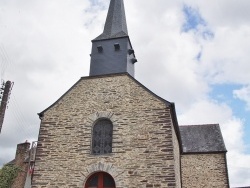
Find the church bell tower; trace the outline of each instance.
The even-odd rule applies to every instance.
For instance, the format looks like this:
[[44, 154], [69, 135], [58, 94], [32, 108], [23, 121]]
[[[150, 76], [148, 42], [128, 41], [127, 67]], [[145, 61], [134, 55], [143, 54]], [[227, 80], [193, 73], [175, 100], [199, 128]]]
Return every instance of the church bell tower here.
[[105, 24], [103, 33], [93, 40], [92, 41], [92, 47], [90, 69], [90, 76], [91, 76], [120, 73], [128, 73], [134, 77], [134, 65], [137, 61], [137, 60], [128, 35], [124, 5], [123, 0], [111, 0]]

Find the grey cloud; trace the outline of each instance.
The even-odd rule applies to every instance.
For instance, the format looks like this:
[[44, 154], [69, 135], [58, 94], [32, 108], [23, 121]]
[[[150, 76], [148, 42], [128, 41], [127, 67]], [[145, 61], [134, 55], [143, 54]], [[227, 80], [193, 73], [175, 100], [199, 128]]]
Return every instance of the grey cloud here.
[[[39, 121], [36, 113], [42, 111], [54, 102], [82, 76], [88, 75], [91, 44], [90, 40], [101, 34], [105, 19], [108, 0], [102, 1], [95, 1], [94, 6], [88, 0], [57, 0], [53, 1], [39, 0], [26, 0], [22, 1], [16, 0], [0, 0], [0, 43], [5, 47], [14, 65], [6, 70], [5, 78], [15, 81], [13, 92], [28, 125], [18, 127], [15, 119], [12, 115], [14, 101], [11, 98], [9, 108], [6, 113], [8, 117], [5, 122], [3, 132], [0, 136], [0, 150], [8, 154], [0, 157], [0, 165], [14, 158], [16, 144], [27, 139], [31, 140], [38, 135]], [[244, 37], [238, 38], [243, 34], [248, 35], [250, 30], [236, 30], [238, 35], [222, 36], [228, 33], [222, 31], [225, 22], [230, 31], [240, 19], [242, 23], [248, 24], [248, 15], [243, 20], [239, 10], [246, 12], [244, 7], [249, 7], [246, 0], [242, 4], [237, 1], [220, 1], [218, 9], [218, 2], [184, 1], [192, 5], [198, 7], [202, 15], [209, 22], [216, 36], [210, 41], [201, 40], [193, 33], [181, 33], [181, 27], [185, 20], [182, 10], [183, 2], [166, 0], [126, 0], [125, 4], [129, 34], [139, 62], [136, 65], [136, 78], [143, 84], [164, 98], [176, 103], [177, 111], [181, 111], [185, 119], [191, 119], [193, 114], [189, 109], [199, 103], [199, 100], [209, 101], [208, 96], [211, 80], [206, 78], [207, 74], [214, 70], [220, 73], [225, 69], [214, 62], [225, 56], [231, 58], [230, 54], [235, 54], [236, 49], [241, 49], [244, 43], [244, 49], [249, 49]], [[234, 55], [246, 59], [238, 63], [243, 66], [244, 70], [238, 66], [238, 70], [233, 79], [238, 77], [239, 72], [247, 72], [249, 56], [243, 49], [244, 53]], [[202, 115], [209, 120], [223, 112], [223, 108], [219, 108], [216, 112], [211, 111], [209, 116]], [[230, 15], [235, 12], [234, 20], [230, 23], [230, 18], [222, 15]], [[200, 62], [195, 59], [202, 49], [202, 56]], [[239, 175], [232, 177], [232, 182], [236, 182]], [[234, 10], [233, 3], [240, 4]], [[229, 70], [225, 77], [231, 77]], [[234, 43], [233, 48], [226, 48]], [[206, 104], [201, 106], [201, 110], [205, 108]]]

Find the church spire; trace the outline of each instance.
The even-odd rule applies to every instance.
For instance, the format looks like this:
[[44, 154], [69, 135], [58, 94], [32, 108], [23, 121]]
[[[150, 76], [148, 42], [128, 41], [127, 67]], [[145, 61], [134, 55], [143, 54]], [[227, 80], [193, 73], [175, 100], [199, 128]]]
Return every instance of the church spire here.
[[107, 16], [103, 33], [95, 39], [93, 40], [100, 40], [128, 36], [127, 26], [125, 12], [123, 0], [111, 0]]
[[92, 41], [92, 47], [90, 69], [90, 76], [91, 76], [120, 73], [128, 73], [132, 76], [134, 76], [134, 65], [137, 61], [128, 35], [126, 20], [123, 0], [111, 0], [105, 24], [103, 33], [93, 40]]

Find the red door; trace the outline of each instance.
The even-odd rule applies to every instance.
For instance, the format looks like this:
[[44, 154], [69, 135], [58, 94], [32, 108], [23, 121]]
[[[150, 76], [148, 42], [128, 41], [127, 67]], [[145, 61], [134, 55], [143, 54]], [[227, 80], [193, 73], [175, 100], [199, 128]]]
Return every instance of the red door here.
[[97, 173], [96, 173], [89, 177], [89, 178], [86, 183], [85, 188], [115, 188], [115, 183], [113, 177], [108, 174], [104, 172], [99, 172]]

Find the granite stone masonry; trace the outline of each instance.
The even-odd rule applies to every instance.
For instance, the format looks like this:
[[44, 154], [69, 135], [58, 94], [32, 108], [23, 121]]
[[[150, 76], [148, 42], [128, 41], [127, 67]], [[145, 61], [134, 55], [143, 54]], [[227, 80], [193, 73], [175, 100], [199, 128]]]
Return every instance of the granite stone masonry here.
[[28, 163], [24, 161], [28, 156], [30, 145], [30, 143], [26, 142], [17, 145], [16, 154], [13, 164], [20, 168], [21, 171], [19, 172], [12, 185], [11, 188], [23, 188], [25, 183], [26, 178], [28, 169]]
[[[96, 77], [89, 77], [83, 78], [76, 84], [54, 104], [46, 110], [40, 114], [42, 119], [40, 130], [32, 188], [70, 187], [71, 188], [84, 187], [86, 180], [94, 173], [100, 171], [107, 172], [114, 178], [117, 188], [147, 188], [152, 187], [171, 188], [180, 187], [179, 145], [177, 139], [171, 116], [169, 103], [153, 94], [127, 74], [119, 74], [115, 75]], [[112, 153], [104, 155], [95, 155], [91, 154], [91, 146], [92, 130], [94, 122], [101, 118], [108, 118], [113, 124], [113, 140]]]
[[194, 154], [182, 155], [181, 158], [182, 174], [182, 178], [183, 188], [202, 188], [200, 187], [207, 188], [228, 188], [229, 186], [227, 171], [226, 164], [225, 153], [220, 153], [222, 154], [216, 153], [218, 154]]

